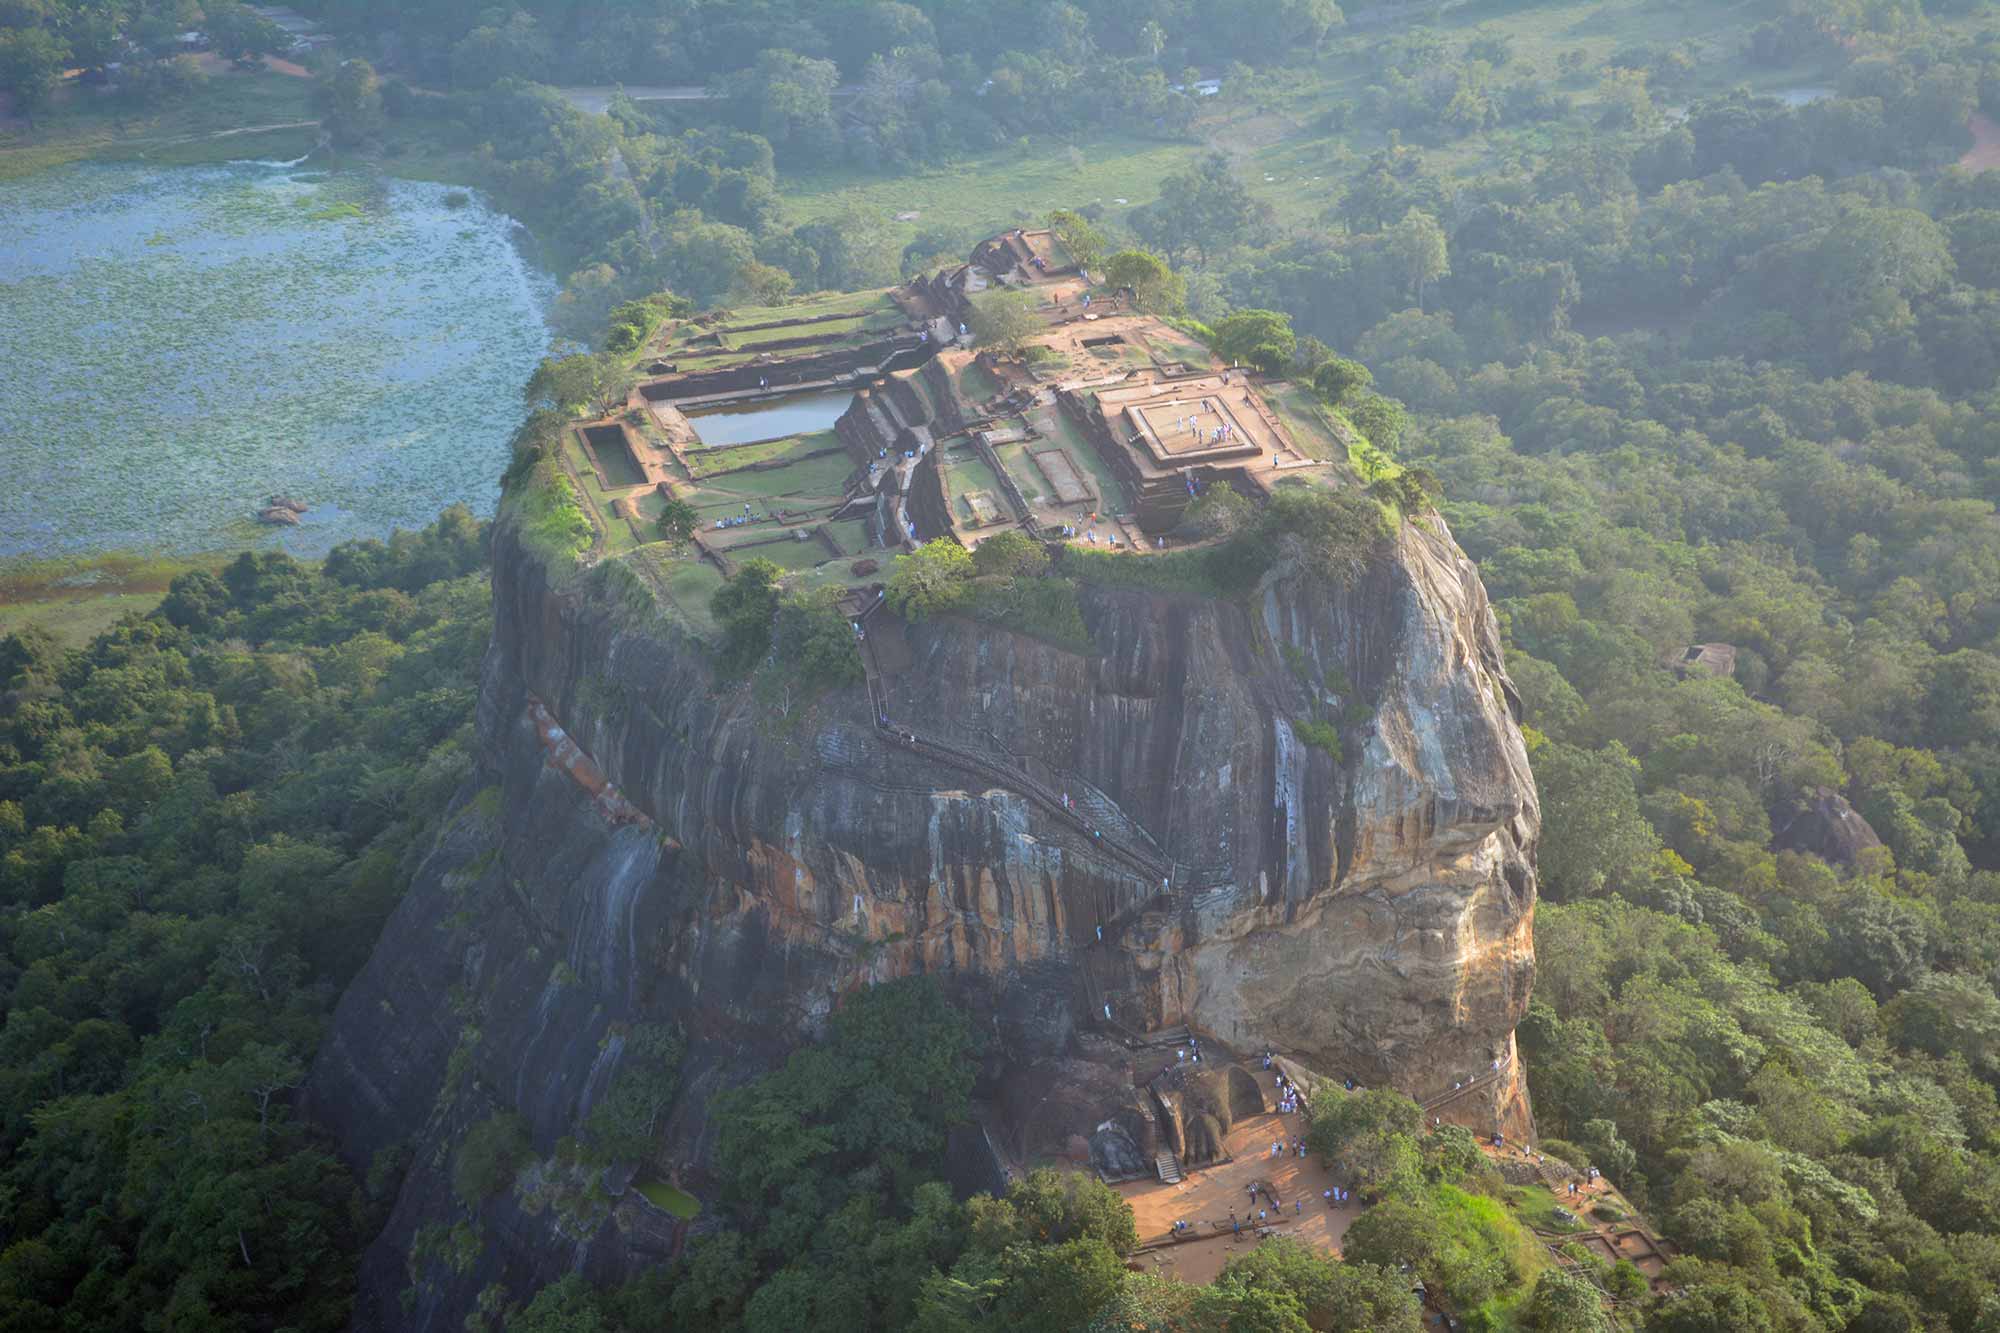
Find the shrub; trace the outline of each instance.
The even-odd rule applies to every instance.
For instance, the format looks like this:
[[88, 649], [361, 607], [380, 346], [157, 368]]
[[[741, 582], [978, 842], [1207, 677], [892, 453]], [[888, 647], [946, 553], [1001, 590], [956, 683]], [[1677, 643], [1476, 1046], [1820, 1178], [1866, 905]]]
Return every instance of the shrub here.
[[953, 539], [939, 538], [926, 543], [914, 552], [900, 556], [894, 562], [886, 591], [888, 603], [907, 619], [920, 620], [932, 614], [948, 612], [962, 608], [970, 596], [969, 585], [974, 569], [972, 556]]
[[1330, 724], [1314, 720], [1299, 720], [1293, 724], [1294, 733], [1301, 742], [1325, 753], [1338, 762], [1343, 755], [1338, 731]]
[[1319, 365], [1313, 372], [1312, 381], [1314, 389], [1328, 404], [1337, 406], [1354, 392], [1366, 389], [1373, 383], [1372, 374], [1361, 363], [1347, 358], [1335, 357]]
[[762, 559], [750, 559], [740, 566], [711, 597], [710, 609], [723, 634], [717, 662], [718, 673], [726, 678], [736, 678], [748, 673], [764, 658], [770, 648], [772, 619], [778, 604], [777, 584], [783, 572], [775, 563]]
[[974, 299], [970, 322], [971, 329], [979, 345], [1009, 352], [1019, 351], [1027, 339], [1041, 332], [1044, 326], [1038, 310], [1039, 300], [1028, 292], [1002, 288], [982, 293]]
[[831, 587], [784, 597], [778, 605], [771, 639], [778, 669], [786, 672], [810, 693], [861, 682], [865, 674], [851, 626], [837, 608], [839, 592]]
[[590, 547], [594, 531], [567, 476], [552, 467], [539, 472], [520, 493], [517, 503], [521, 535], [526, 543], [545, 555], [574, 558]]
[[1049, 568], [1050, 558], [1046, 548], [1019, 530], [1010, 530], [985, 540], [972, 553], [973, 571], [980, 576], [1002, 576], [1039, 575]]
[[1006, 579], [979, 579], [972, 584], [969, 601], [963, 608], [971, 617], [1080, 652], [1088, 652], [1093, 645], [1083, 620], [1075, 581], [1065, 578], [1024, 576]]
[[467, 1208], [476, 1208], [487, 1198], [510, 1183], [522, 1162], [530, 1155], [531, 1148], [526, 1121], [518, 1113], [508, 1111], [498, 1113], [471, 1127], [460, 1144], [453, 1171], [453, 1190]]

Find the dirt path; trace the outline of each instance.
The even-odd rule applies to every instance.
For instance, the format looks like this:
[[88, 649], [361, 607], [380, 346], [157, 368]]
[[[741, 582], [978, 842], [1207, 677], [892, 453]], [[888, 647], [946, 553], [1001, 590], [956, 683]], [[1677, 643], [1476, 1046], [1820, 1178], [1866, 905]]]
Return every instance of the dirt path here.
[[1958, 165], [1969, 171], [2000, 169], [2000, 124], [1981, 112], [1974, 111], [1970, 116], [1968, 126], [1974, 140], [1972, 148], [1960, 159]]
[[[1174, 1221], [1186, 1221], [1199, 1238], [1169, 1245], [1134, 1256], [1148, 1270], [1196, 1284], [1212, 1281], [1230, 1258], [1261, 1243], [1247, 1225], [1240, 1235], [1231, 1229], [1231, 1218], [1255, 1217], [1247, 1189], [1252, 1181], [1268, 1181], [1282, 1200], [1283, 1222], [1272, 1229], [1326, 1255], [1337, 1257], [1346, 1228], [1363, 1209], [1359, 1202], [1329, 1207], [1322, 1192], [1338, 1182], [1315, 1157], [1270, 1156], [1272, 1141], [1288, 1143], [1305, 1132], [1305, 1116], [1268, 1113], [1238, 1119], [1224, 1139], [1233, 1161], [1184, 1169], [1186, 1178], [1172, 1186], [1153, 1181], [1130, 1182], [1116, 1187], [1132, 1208], [1141, 1245], [1169, 1237]], [[1256, 1074], [1267, 1098], [1276, 1097], [1268, 1072]], [[1270, 1211], [1269, 1200], [1259, 1195], [1260, 1206]]]
[[[296, 121], [243, 127], [154, 141], [161, 144], [173, 144], [225, 138], [243, 135], [307, 128], [317, 128], [321, 122], [317, 120]], [[143, 144], [147, 140], [133, 140], [128, 142]]]

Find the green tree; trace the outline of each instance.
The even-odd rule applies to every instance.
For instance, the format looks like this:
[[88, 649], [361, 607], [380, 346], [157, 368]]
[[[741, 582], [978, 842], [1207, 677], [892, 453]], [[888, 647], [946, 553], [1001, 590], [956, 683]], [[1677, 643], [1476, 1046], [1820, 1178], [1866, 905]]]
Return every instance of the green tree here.
[[1019, 530], [1008, 530], [982, 541], [971, 553], [974, 573], [979, 576], [1036, 576], [1045, 572], [1051, 563], [1046, 547]]
[[1386, 235], [1387, 246], [1406, 274], [1412, 296], [1419, 310], [1423, 306], [1425, 290], [1432, 283], [1450, 273], [1447, 238], [1442, 228], [1433, 217], [1413, 207]]
[[1271, 225], [1273, 214], [1269, 204], [1256, 198], [1234, 171], [1224, 153], [1210, 153], [1189, 170], [1169, 176], [1162, 181], [1160, 198], [1132, 212], [1130, 222], [1135, 231], [1146, 244], [1171, 256], [1192, 253], [1204, 269], [1213, 255], [1256, 237]]
[[1232, 364], [1250, 364], [1267, 374], [1278, 375], [1289, 365], [1296, 347], [1296, 339], [1289, 317], [1277, 311], [1250, 309], [1236, 312], [1212, 326], [1214, 348], [1224, 360]]
[[519, 1114], [509, 1111], [495, 1114], [471, 1127], [461, 1141], [455, 1158], [452, 1177], [454, 1192], [467, 1207], [476, 1209], [486, 1198], [510, 1185], [517, 1170], [531, 1153], [527, 1124]]
[[381, 130], [384, 120], [380, 79], [371, 65], [360, 58], [349, 58], [334, 65], [318, 78], [314, 92], [325, 130], [338, 146], [352, 146], [363, 143]]
[[70, 54], [70, 47], [47, 29], [36, 26], [0, 29], [0, 85], [13, 95], [16, 106], [32, 121], [34, 112], [45, 105], [59, 83]]
[[970, 328], [979, 345], [1010, 353], [1018, 352], [1027, 341], [1044, 331], [1045, 324], [1039, 313], [1039, 302], [1031, 292], [1006, 288], [995, 288], [973, 297]]
[[664, 539], [675, 544], [685, 543], [691, 538], [699, 522], [699, 513], [691, 503], [677, 496], [665, 501], [657, 521], [657, 525]]
[[613, 1159], [645, 1159], [654, 1149], [659, 1125], [677, 1095], [684, 1043], [679, 1033], [663, 1024], [639, 1024], [626, 1036], [622, 1061], [606, 1095], [588, 1114], [587, 1135], [593, 1148]]
[[582, 351], [567, 356], [543, 358], [523, 389], [530, 409], [548, 409], [573, 414], [593, 404], [605, 392], [605, 362], [599, 357]]
[[1174, 317], [1184, 312], [1186, 305], [1186, 283], [1161, 257], [1141, 249], [1125, 249], [1112, 254], [1105, 260], [1103, 272], [1106, 285], [1115, 290], [1131, 290], [1135, 304], [1142, 310], [1165, 317]]
[[894, 563], [886, 588], [887, 601], [900, 614], [914, 621], [956, 610], [964, 605], [974, 571], [973, 557], [956, 541], [948, 538], [937, 538], [926, 543], [915, 551], [898, 557]]
[[743, 562], [711, 596], [710, 611], [722, 630], [723, 639], [718, 656], [718, 668], [725, 677], [740, 677], [754, 668], [770, 651], [772, 622], [779, 602], [778, 584], [784, 571], [772, 561], [754, 558]]
[[1047, 224], [1078, 266], [1086, 269], [1095, 265], [1104, 253], [1107, 242], [1102, 232], [1082, 215], [1070, 210], [1056, 210], [1048, 215]]
[[203, 0], [202, 26], [216, 52], [225, 58], [241, 63], [251, 63], [263, 56], [283, 51], [289, 44], [290, 38], [281, 27], [237, 0]]
[[1770, 1333], [1772, 1323], [1762, 1303], [1740, 1287], [1725, 1285], [1698, 1285], [1658, 1304], [1649, 1315], [1645, 1325], [1646, 1333]]
[[1543, 1272], [1537, 1280], [1527, 1307], [1525, 1324], [1539, 1333], [1610, 1333], [1612, 1326], [1604, 1312], [1602, 1294], [1597, 1287], [1580, 1276], [1558, 1269]]
[[581, 1275], [572, 1272], [554, 1283], [540, 1289], [526, 1308], [506, 1316], [503, 1327], [506, 1333], [614, 1333], [613, 1325], [604, 1317], [596, 1293]]
[[1122, 1197], [1096, 1177], [1077, 1172], [1038, 1168], [1010, 1184], [1006, 1196], [1025, 1236], [1036, 1244], [1056, 1244], [1078, 1239], [1096, 1240], [1122, 1255], [1133, 1249], [1138, 1242], [1132, 1210]]
[[1005, 1276], [995, 1313], [1002, 1326], [1028, 1333], [1074, 1333], [1116, 1297], [1125, 1271], [1117, 1254], [1100, 1240], [1083, 1238], [1047, 1246], [1023, 1246], [1010, 1249], [1002, 1259]]
[[1345, 358], [1336, 357], [1322, 363], [1313, 371], [1312, 382], [1315, 390], [1327, 403], [1338, 406], [1352, 394], [1370, 387], [1373, 381], [1372, 374], [1361, 363]]

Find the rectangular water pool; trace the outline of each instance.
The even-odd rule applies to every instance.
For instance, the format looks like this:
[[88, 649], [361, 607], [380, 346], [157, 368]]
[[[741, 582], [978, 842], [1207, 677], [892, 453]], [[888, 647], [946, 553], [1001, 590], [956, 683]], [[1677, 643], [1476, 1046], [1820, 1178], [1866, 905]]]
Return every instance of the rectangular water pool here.
[[750, 443], [831, 429], [850, 403], [853, 395], [847, 391], [819, 391], [746, 405], [686, 413], [698, 438], [708, 446]]

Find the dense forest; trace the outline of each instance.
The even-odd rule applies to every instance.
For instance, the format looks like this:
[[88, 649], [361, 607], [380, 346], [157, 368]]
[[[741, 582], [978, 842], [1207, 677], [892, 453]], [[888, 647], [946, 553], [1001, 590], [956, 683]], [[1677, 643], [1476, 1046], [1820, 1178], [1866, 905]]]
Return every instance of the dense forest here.
[[[1159, 305], [1213, 333], [1244, 311], [1335, 401], [1365, 393], [1373, 443], [1442, 482], [1441, 510], [1496, 599], [1544, 806], [1536, 1000], [1520, 1033], [1540, 1127], [1558, 1154], [1600, 1166], [1682, 1248], [1676, 1300], [1619, 1307], [1627, 1322], [1667, 1330], [2000, 1330], [2000, 434], [2000, 176], [1956, 170], [1971, 113], [2000, 110], [2000, 24], [1966, 3], [1761, 3], [1740, 55], [1750, 68], [1833, 67], [1827, 94], [1802, 103], [1699, 88], [1696, 54], [1675, 41], [1636, 42], [1604, 61], [1520, 55], [1504, 36], [1385, 22], [1355, 39], [1374, 71], [1363, 93], [1315, 114], [1318, 130], [1393, 129], [1358, 169], [1328, 176], [1315, 216], [1283, 214], [1228, 152], [1199, 160], [1125, 217], [1075, 201], [1112, 249], [1145, 247], [1173, 266]], [[465, 767], [462, 737], [486, 614], [475, 525], [458, 515], [423, 537], [341, 552], [319, 572], [261, 556], [179, 584], [160, 611], [73, 653], [19, 637], [0, 646], [0, 890], [6, 893], [0, 1321], [9, 1327], [336, 1327], [384, 1183], [351, 1180], [286, 1109], [317, 1029]], [[419, 135], [456, 143], [562, 261], [573, 328], [662, 287], [699, 303], [886, 282], [973, 239], [947, 229], [897, 248], [866, 223], [789, 219], [781, 173], [832, 156], [885, 174], [1028, 135], [1114, 126], [1176, 142], [1201, 136], [1189, 72], [1231, 74], [1275, 103], [1343, 17], [1330, 3], [1106, 3], [409, 6], [335, 0], [312, 9], [357, 57], [321, 74], [329, 128], [356, 146]], [[1605, 1312], [1557, 1278], [1498, 1302], [1516, 1270], [1476, 1161], [1389, 1096], [1313, 1110], [1320, 1149], [1381, 1164], [1344, 1265], [1269, 1246], [1199, 1292], [1123, 1274], [1131, 1219], [1091, 1187], [1033, 1176], [1003, 1199], [955, 1203], [936, 1180], [976, 1052], [960, 1021], [913, 982], [844, 1008], [832, 1035], [725, 1107], [723, 1227], [629, 1289], [597, 1293], [573, 1278], [490, 1321], [511, 1330], [880, 1327], [1394, 1329], [1408, 1312], [1389, 1273], [1408, 1262], [1478, 1327], [1604, 1328]], [[27, 100], [57, 66], [148, 50], [165, 72], [193, 7], [47, 2], [0, 8], [0, 80]], [[584, 116], [548, 81], [710, 84], [715, 106]], [[930, 1029], [925, 1064], [895, 1034]], [[178, 95], [167, 71], [139, 92]]]
[[81, 649], [63, 650], [33, 632], [0, 639], [0, 980], [7, 1014], [0, 1032], [0, 1194], [6, 1222], [0, 1257], [0, 1327], [11, 1329], [341, 1329], [352, 1302], [356, 1259], [393, 1198], [395, 1162], [358, 1181], [290, 1107], [335, 999], [365, 957], [424, 850], [434, 821], [470, 771], [471, 710], [478, 663], [491, 627], [484, 526], [456, 507], [426, 531], [339, 547], [320, 568], [279, 555], [243, 555], [220, 572], [181, 575], [155, 615], [129, 619]]

